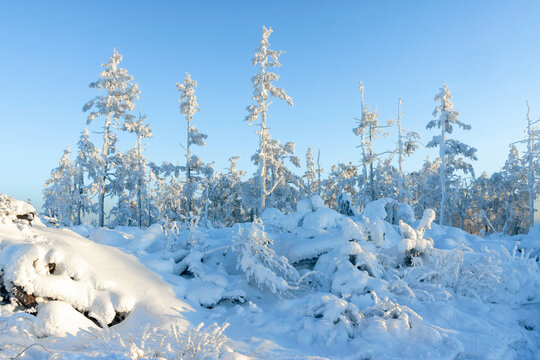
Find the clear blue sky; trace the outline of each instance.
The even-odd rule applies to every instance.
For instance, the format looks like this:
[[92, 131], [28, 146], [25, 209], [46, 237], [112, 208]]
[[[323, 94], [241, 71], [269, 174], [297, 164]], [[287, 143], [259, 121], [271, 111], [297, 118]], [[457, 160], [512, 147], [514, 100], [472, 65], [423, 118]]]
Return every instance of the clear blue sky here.
[[[200, 84], [197, 93], [201, 110], [195, 117], [196, 126], [209, 135], [207, 146], [197, 151], [204, 161], [215, 161], [217, 169], [226, 166], [229, 156], [240, 155], [242, 169], [254, 171], [249, 161], [257, 146], [256, 130], [243, 122], [252, 93], [250, 79], [255, 70], [250, 61], [260, 38], [262, 25], [270, 26], [275, 30], [270, 39], [272, 48], [283, 50], [280, 84], [294, 100], [295, 107], [274, 103], [270, 109], [271, 134], [281, 141], [296, 141], [298, 154], [303, 157], [309, 145], [321, 149], [322, 162], [326, 169], [338, 161], [359, 161], [358, 139], [350, 132], [360, 111], [358, 81], [365, 81], [367, 101], [373, 106], [377, 105], [382, 119], [395, 117], [397, 98], [403, 97], [404, 126], [420, 132], [425, 142], [435, 133], [424, 129], [435, 106], [433, 95], [444, 82], [449, 85], [462, 121], [473, 125], [470, 132], [456, 131], [455, 136], [478, 148], [477, 173], [499, 171], [507, 155], [509, 143], [522, 137], [525, 124], [525, 100], [530, 99], [533, 116], [540, 116], [540, 1], [164, 1], [0, 1], [0, 191], [41, 205], [41, 189], [52, 168], [56, 167], [66, 144], [74, 148], [86, 121], [81, 107], [97, 93], [87, 85], [97, 79], [101, 63], [108, 61], [114, 46], [124, 57], [123, 64], [139, 83], [142, 93], [138, 104], [148, 116], [155, 137], [147, 142], [149, 160], [177, 162], [183, 154], [179, 144], [185, 140], [185, 122], [179, 113], [175, 83], [182, 81], [186, 71]], [[418, 168], [428, 153], [434, 159], [435, 152], [421, 151], [406, 163], [409, 170]], [[377, 144], [378, 149], [385, 150], [396, 139], [392, 137]], [[122, 138], [119, 146], [125, 150], [132, 145], [133, 138]], [[98, 130], [97, 122], [90, 129]]]

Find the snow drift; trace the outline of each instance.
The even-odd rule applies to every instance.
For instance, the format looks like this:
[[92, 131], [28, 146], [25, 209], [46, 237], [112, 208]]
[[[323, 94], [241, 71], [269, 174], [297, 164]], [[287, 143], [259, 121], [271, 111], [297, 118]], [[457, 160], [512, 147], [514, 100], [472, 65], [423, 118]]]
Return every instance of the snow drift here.
[[[0, 256], [1, 282], [0, 329], [2, 348], [13, 357], [23, 350], [22, 346], [35, 345], [25, 353], [46, 356], [52, 352], [77, 357], [114, 356], [118, 358], [158, 357], [169, 358], [242, 358], [241, 352], [252, 358], [296, 358], [316, 356], [338, 359], [453, 359], [461, 358], [534, 359], [540, 348], [540, 275], [537, 256], [539, 240], [535, 229], [527, 236], [478, 238], [455, 228], [441, 227], [433, 223], [434, 213], [427, 209], [421, 219], [415, 219], [407, 206], [386, 198], [367, 204], [362, 214], [346, 216], [326, 207], [318, 196], [299, 202], [296, 212], [285, 214], [270, 208], [256, 221], [222, 229], [198, 229], [193, 226], [169, 232], [170, 224], [155, 225], [145, 230], [127, 227], [108, 229], [79, 226], [71, 230], [45, 227], [28, 204], [0, 196]], [[189, 326], [203, 322], [216, 324], [205, 328]]]

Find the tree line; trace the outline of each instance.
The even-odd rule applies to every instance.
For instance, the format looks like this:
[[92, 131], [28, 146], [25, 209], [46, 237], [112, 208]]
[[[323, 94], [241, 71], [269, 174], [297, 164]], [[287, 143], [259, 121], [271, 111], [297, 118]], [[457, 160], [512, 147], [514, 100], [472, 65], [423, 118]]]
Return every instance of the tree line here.
[[[273, 100], [282, 100], [292, 106], [293, 102], [283, 89], [274, 84], [280, 79], [273, 69], [280, 66], [279, 57], [284, 52], [270, 49], [269, 37], [273, 29], [263, 27], [262, 37], [252, 60], [257, 71], [251, 80], [253, 95], [244, 121], [256, 128], [260, 146], [251, 158], [258, 170], [249, 177], [237, 166], [238, 156], [231, 156], [229, 168], [216, 171], [212, 162], [205, 162], [196, 155], [196, 147], [204, 146], [208, 137], [195, 127], [196, 114], [199, 110], [196, 94], [197, 82], [187, 73], [183, 82], [177, 84], [180, 112], [187, 122], [184, 165], [149, 162], [144, 153], [145, 140], [153, 136], [145, 114], [134, 114], [140, 91], [132, 75], [119, 66], [123, 58], [115, 49], [109, 61], [103, 64], [97, 81], [90, 83], [90, 87], [97, 90], [97, 95], [83, 106], [83, 112], [87, 113], [87, 126], [100, 122], [99, 139], [92, 140], [88, 126], [81, 132], [74, 160], [68, 147], [45, 185], [43, 210], [45, 214], [67, 225], [79, 225], [87, 214], [96, 214], [98, 226], [133, 226], [146, 227], [157, 222], [189, 223], [195, 220], [206, 226], [229, 226], [238, 222], [252, 221], [267, 208], [277, 208], [284, 212], [292, 212], [300, 199], [319, 194], [327, 205], [347, 215], [359, 215], [367, 202], [386, 197], [411, 205], [418, 218], [428, 208], [437, 209], [439, 224], [459, 227], [471, 233], [503, 232], [513, 234], [526, 232], [534, 223], [534, 202], [539, 190], [540, 130], [528, 111], [524, 138], [511, 144], [507, 160], [499, 173], [476, 175], [470, 161], [477, 160], [476, 149], [452, 137], [456, 129], [469, 130], [471, 126], [462, 122], [451, 100], [452, 96], [448, 85], [443, 85], [435, 95], [434, 119], [428, 122], [427, 129], [435, 129], [436, 135], [424, 146], [439, 149], [439, 155], [435, 160], [426, 159], [419, 170], [408, 172], [404, 170], [405, 158], [421, 148], [420, 134], [403, 128], [402, 99], [397, 100], [397, 118], [381, 123], [376, 108], [371, 109], [364, 96], [365, 88], [362, 82], [359, 87], [361, 112], [352, 130], [359, 140], [360, 157], [354, 162], [334, 164], [327, 172], [320, 166], [320, 150], [315, 154], [311, 147], [306, 151], [304, 174], [290, 168], [300, 168], [301, 164], [293, 142], [282, 143], [270, 136], [267, 113]], [[395, 148], [379, 153], [374, 150], [377, 139], [389, 135], [393, 129], [397, 135]], [[119, 132], [131, 133], [134, 138], [133, 146], [122, 151], [117, 145]], [[107, 213], [105, 205], [107, 197], [113, 206]], [[525, 146], [521, 155], [518, 146]]]

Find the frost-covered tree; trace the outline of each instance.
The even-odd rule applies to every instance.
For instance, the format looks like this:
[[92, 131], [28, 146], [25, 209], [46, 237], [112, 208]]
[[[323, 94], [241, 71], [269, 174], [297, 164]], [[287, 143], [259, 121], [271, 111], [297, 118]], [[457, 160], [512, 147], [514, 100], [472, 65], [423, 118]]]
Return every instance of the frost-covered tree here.
[[179, 175], [182, 167], [165, 162], [161, 165], [157, 165], [149, 162], [150, 171], [155, 180], [153, 188], [153, 193], [152, 197], [154, 201], [154, 206], [157, 212], [157, 217], [164, 222], [175, 222], [182, 221], [182, 210], [186, 201], [185, 196], [185, 192], [183, 189], [183, 184], [179, 179]]
[[90, 83], [89, 87], [97, 89], [98, 95], [84, 105], [83, 112], [90, 111], [87, 120], [87, 124], [100, 117], [104, 119], [103, 130], [103, 144], [101, 152], [102, 159], [95, 170], [98, 189], [98, 226], [104, 226], [105, 212], [104, 208], [105, 198], [107, 194], [107, 185], [112, 181], [115, 161], [116, 145], [117, 139], [115, 130], [123, 128], [124, 122], [133, 120], [134, 116], [130, 112], [135, 108], [135, 100], [139, 98], [140, 91], [137, 84], [133, 82], [133, 77], [124, 68], [118, 67], [123, 58], [114, 48], [113, 53], [108, 62], [101, 65], [103, 69], [97, 81]]
[[540, 119], [536, 120], [533, 120], [530, 115], [530, 106], [528, 101], [527, 104], [527, 119], [526, 138], [517, 142], [527, 145], [523, 160], [525, 168], [527, 169], [527, 179], [522, 189], [522, 190], [528, 193], [528, 206], [529, 220], [528, 225], [530, 230], [534, 225], [534, 211], [535, 213], [534, 203], [540, 190], [540, 185], [537, 179], [540, 175], [540, 166], [538, 165], [540, 162], [540, 129], [537, 124], [540, 122]]
[[435, 161], [431, 161], [428, 156], [423, 164], [421, 169], [408, 175], [406, 182], [412, 190], [412, 197], [415, 202], [415, 214], [417, 217], [421, 216], [424, 210], [429, 208], [433, 209], [437, 209], [440, 204], [440, 179], [439, 175], [440, 161], [439, 157]]
[[[277, 208], [286, 213], [294, 210], [294, 206], [301, 197], [300, 189], [301, 185], [301, 178], [292, 172], [285, 164], [286, 160], [296, 167], [300, 167], [300, 161], [298, 157], [294, 155], [294, 149], [295, 145], [292, 141], [282, 144], [277, 140], [273, 139], [268, 135], [265, 139], [266, 176], [268, 184], [274, 184], [271, 189], [267, 193], [266, 202], [266, 206]], [[252, 156], [252, 161], [257, 165], [261, 163], [260, 153], [257, 153]]]
[[[337, 210], [340, 206], [339, 202], [340, 198], [349, 200], [354, 197], [357, 192], [358, 172], [358, 167], [351, 163], [346, 164], [344, 163], [339, 163], [336, 165], [332, 165], [328, 178], [323, 181], [323, 186], [324, 190], [323, 192], [326, 205]], [[348, 194], [345, 198], [343, 194]]]
[[[210, 192], [212, 189], [212, 185], [215, 180], [214, 163], [212, 162], [203, 166], [200, 172], [201, 176], [200, 184], [202, 189], [202, 193], [198, 200], [198, 205], [197, 205], [200, 210], [199, 221], [198, 225], [211, 226], [211, 222], [209, 218], [209, 214]], [[193, 223], [193, 221], [190, 222]]]
[[[261, 40], [253, 58], [252, 62], [254, 66], [259, 65], [259, 72], [252, 77], [251, 82], [254, 89], [253, 96], [253, 103], [247, 107], [248, 113], [245, 119], [250, 125], [255, 125], [259, 127], [257, 133], [259, 137], [259, 148], [257, 156], [258, 162], [257, 176], [259, 184], [259, 204], [257, 210], [260, 215], [266, 207], [266, 198], [273, 192], [283, 179], [278, 177], [274, 182], [270, 182], [267, 166], [269, 160], [269, 149], [272, 144], [267, 125], [268, 111], [268, 106], [272, 103], [271, 99], [276, 98], [286, 101], [289, 105], [293, 105], [292, 99], [287, 95], [283, 89], [276, 86], [272, 82], [279, 80], [279, 75], [268, 70], [282, 65], [277, 58], [284, 52], [270, 49], [269, 37], [272, 32], [271, 28], [267, 28], [263, 26], [263, 31]], [[260, 123], [256, 123], [259, 118]]]
[[[143, 153], [144, 147], [143, 140], [146, 139], [151, 138], [153, 135], [148, 124], [144, 124], [147, 116], [139, 114], [138, 120], [129, 120], [124, 123], [124, 130], [133, 133], [138, 137], [134, 147], [131, 151], [130, 156], [131, 161], [129, 163], [130, 177], [133, 181], [132, 188], [134, 188], [136, 199], [136, 207], [135, 216], [136, 222], [139, 227], [142, 227], [145, 219], [144, 214], [145, 206], [144, 207], [145, 197], [148, 197], [146, 166], [147, 168], [147, 160]], [[147, 225], [149, 225], [149, 221], [147, 218], [146, 221]]]
[[362, 187], [360, 193], [361, 197], [360, 201], [364, 203], [370, 200], [376, 200], [375, 190], [374, 169], [374, 163], [382, 155], [390, 152], [375, 153], [373, 143], [375, 139], [387, 136], [389, 133], [383, 130], [393, 125], [393, 120], [388, 120], [386, 125], [379, 124], [377, 108], [370, 112], [369, 105], [364, 98], [364, 83], [360, 82], [359, 90], [361, 94], [361, 118], [355, 118], [358, 124], [352, 131], [356, 136], [360, 136], [360, 144], [359, 146], [362, 150]]
[[237, 268], [241, 270], [245, 273], [247, 279], [254, 282], [258, 286], [281, 296], [289, 293], [297, 289], [297, 284], [300, 278], [298, 271], [292, 266], [284, 256], [278, 257], [272, 247], [274, 241], [265, 234], [263, 222], [259, 219], [257, 219], [246, 229], [239, 227], [238, 232], [235, 237], [233, 248], [238, 255]]
[[502, 170], [502, 182], [497, 192], [503, 196], [504, 219], [504, 223], [502, 231], [510, 235], [515, 235], [524, 232], [529, 226], [529, 220], [528, 216], [529, 209], [527, 192], [522, 191], [523, 186], [527, 183], [528, 168], [523, 166], [523, 162], [519, 155], [519, 151], [516, 146], [512, 144], [509, 152], [508, 157]]
[[82, 215], [89, 210], [91, 205], [91, 201], [84, 183], [84, 174], [83, 167], [81, 161], [80, 156], [77, 156], [74, 166], [74, 186], [75, 216], [74, 225], [81, 225]]
[[307, 151], [306, 156], [306, 170], [303, 176], [304, 182], [304, 192], [306, 197], [309, 197], [314, 194], [321, 195], [321, 175], [324, 170], [320, 168], [320, 150], [318, 150], [317, 157], [317, 163], [315, 163], [313, 156], [313, 148], [310, 146]]
[[44, 198], [43, 208], [45, 213], [50, 216], [59, 220], [63, 223], [69, 225], [73, 224], [76, 216], [75, 209], [77, 195], [75, 189], [76, 170], [69, 158], [70, 151], [68, 146], [64, 151], [63, 155], [60, 160], [59, 166], [51, 171], [51, 177], [45, 183], [43, 192]]
[[401, 122], [403, 113], [401, 111], [402, 101], [401, 97], [398, 101], [398, 110], [396, 123], [398, 139], [397, 143], [397, 147], [394, 153], [397, 155], [399, 176], [397, 180], [398, 200], [401, 202], [405, 202], [407, 197], [407, 193], [405, 185], [405, 180], [403, 166], [405, 156], [410, 156], [414, 151], [418, 149], [419, 145], [418, 139], [420, 139], [420, 135], [416, 132], [407, 130], [403, 128]]
[[[391, 159], [386, 159], [383, 161], [378, 161], [373, 173], [374, 181], [374, 190], [375, 198], [378, 199], [388, 197], [395, 198], [399, 198], [399, 185], [400, 177], [398, 169], [391, 164]], [[403, 184], [401, 185], [405, 190], [405, 181], [403, 178]]]
[[440, 135], [433, 137], [431, 141], [426, 145], [429, 148], [439, 147], [439, 156], [441, 160], [439, 171], [441, 195], [439, 222], [443, 226], [446, 222], [445, 212], [447, 201], [447, 184], [449, 175], [453, 175], [455, 170], [461, 170], [466, 173], [474, 173], [472, 166], [464, 160], [467, 159], [476, 160], [476, 149], [457, 140], [447, 138], [448, 134], [452, 134], [454, 126], [456, 125], [464, 130], [470, 130], [471, 126], [458, 120], [459, 112], [453, 109], [454, 106], [451, 100], [452, 95], [447, 85], [445, 83], [433, 99], [438, 103], [433, 112], [433, 116], [438, 118], [429, 122], [425, 128], [430, 129], [436, 127], [440, 130]]
[[[77, 218], [76, 223], [81, 224], [81, 215], [89, 213], [95, 213], [96, 209], [91, 199], [97, 193], [99, 178], [98, 171], [102, 166], [102, 160], [103, 160], [100, 149], [93, 144], [90, 139], [90, 133], [86, 127], [81, 133], [78, 143], [78, 153], [76, 161], [77, 173], [76, 186], [78, 190], [77, 207]], [[91, 179], [90, 183], [85, 185], [85, 178]]]
[[242, 182], [241, 177], [246, 173], [238, 168], [238, 156], [229, 158], [230, 165], [226, 172], [218, 172], [210, 185], [208, 198], [210, 203], [209, 218], [213, 224], [227, 226], [231, 226], [235, 223], [245, 221], [242, 206], [242, 198], [240, 197]]
[[181, 114], [185, 116], [187, 123], [186, 163], [185, 169], [186, 177], [185, 193], [187, 201], [186, 204], [186, 214], [189, 220], [192, 215], [194, 194], [197, 189], [199, 184], [194, 181], [193, 172], [201, 171], [203, 167], [202, 163], [198, 157], [192, 154], [191, 145], [204, 146], [207, 135], [199, 132], [192, 124], [194, 114], [199, 111], [195, 90], [197, 86], [197, 82], [191, 79], [191, 75], [187, 72], [183, 84], [177, 83], [177, 89], [181, 94], [179, 101]]

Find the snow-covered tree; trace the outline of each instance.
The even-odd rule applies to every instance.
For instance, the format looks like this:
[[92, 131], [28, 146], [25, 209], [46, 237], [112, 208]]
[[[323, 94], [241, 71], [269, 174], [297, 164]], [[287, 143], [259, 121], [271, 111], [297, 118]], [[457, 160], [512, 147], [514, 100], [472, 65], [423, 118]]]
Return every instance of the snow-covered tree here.
[[[141, 112], [137, 120], [129, 120], [124, 123], [124, 130], [133, 133], [138, 137], [134, 147], [131, 152], [130, 173], [134, 183], [136, 200], [136, 209], [135, 216], [136, 222], [139, 227], [142, 227], [144, 221], [145, 199], [148, 195], [146, 166], [147, 160], [143, 153], [144, 146], [143, 139], [151, 138], [153, 135], [148, 124], [145, 125], [146, 115], [141, 115]], [[148, 226], [149, 224], [149, 219], [145, 219]]]
[[[268, 151], [272, 144], [267, 125], [268, 111], [268, 106], [272, 103], [271, 98], [276, 98], [286, 101], [289, 105], [293, 105], [292, 99], [287, 95], [283, 89], [276, 86], [272, 83], [279, 79], [279, 75], [268, 70], [269, 69], [281, 66], [278, 58], [284, 52], [269, 49], [270, 45], [268, 39], [272, 32], [271, 28], [267, 28], [263, 26], [263, 32], [261, 40], [253, 58], [252, 62], [254, 66], [259, 65], [259, 72], [252, 77], [251, 82], [254, 89], [253, 98], [253, 103], [247, 107], [248, 113], [245, 119], [250, 125], [255, 125], [259, 127], [257, 133], [259, 137], [259, 148], [257, 156], [258, 162], [258, 169], [257, 174], [259, 185], [259, 191], [260, 195], [258, 209], [259, 215], [266, 207], [266, 198], [273, 192], [283, 179], [278, 177], [274, 182], [270, 182], [267, 166], [270, 155]], [[260, 122], [256, 123], [259, 118]]]
[[527, 216], [529, 211], [528, 193], [523, 191], [523, 187], [527, 182], [528, 168], [524, 166], [522, 159], [520, 157], [518, 148], [513, 144], [510, 149], [508, 157], [502, 170], [502, 183], [498, 191], [503, 196], [504, 218], [504, 225], [502, 231], [507, 234], [514, 235], [524, 232], [529, 226], [529, 217]]
[[313, 148], [310, 146], [307, 151], [306, 156], [306, 170], [303, 176], [304, 182], [304, 192], [306, 197], [310, 197], [311, 195], [316, 194], [320, 195], [321, 191], [321, 175], [324, 170], [320, 168], [320, 150], [318, 150], [317, 159], [317, 163], [315, 163], [313, 156]]
[[[339, 202], [340, 198], [349, 200], [354, 197], [357, 192], [358, 172], [358, 167], [351, 163], [347, 164], [343, 163], [339, 163], [336, 165], [332, 165], [328, 178], [323, 181], [323, 185], [324, 191], [323, 191], [325, 203], [331, 208], [338, 209], [340, 205]], [[347, 196], [342, 195], [340, 194], [347, 194]]]
[[[352, 131], [356, 136], [360, 136], [361, 142], [359, 146], [362, 150], [362, 180], [361, 197], [360, 201], [364, 203], [370, 200], [376, 200], [375, 190], [374, 171], [374, 163], [382, 155], [390, 152], [375, 153], [373, 143], [375, 139], [387, 136], [389, 133], [382, 130], [393, 125], [393, 120], [388, 120], [386, 125], [380, 125], [378, 120], [379, 116], [375, 107], [373, 111], [369, 111], [369, 106], [364, 98], [364, 85], [361, 81], [359, 88], [361, 95], [361, 118], [355, 118], [358, 124]], [[366, 167], [369, 166], [369, 171]]]
[[75, 186], [75, 208], [75, 225], [81, 225], [83, 216], [87, 214], [95, 212], [95, 207], [92, 201], [92, 197], [96, 194], [96, 187], [92, 183], [88, 184], [84, 183], [86, 178], [84, 161], [80, 149], [75, 162], [75, 176], [74, 180]]
[[[211, 222], [209, 218], [209, 214], [210, 192], [212, 189], [212, 185], [215, 179], [214, 162], [204, 165], [200, 172], [201, 176], [201, 180], [200, 182], [202, 193], [198, 200], [198, 208], [201, 209], [200, 212], [198, 225], [211, 226]], [[191, 220], [190, 223], [194, 223]]]
[[[398, 169], [391, 164], [391, 159], [386, 159], [383, 161], [379, 160], [374, 170], [373, 177], [374, 183], [373, 188], [376, 200], [377, 199], [388, 197], [395, 198], [399, 198], [400, 175]], [[404, 193], [406, 189], [404, 178], [403, 181]]]
[[161, 165], [157, 165], [149, 162], [150, 172], [155, 179], [153, 189], [153, 194], [154, 206], [158, 214], [158, 218], [164, 222], [175, 222], [182, 221], [183, 208], [186, 201], [183, 186], [184, 185], [179, 179], [179, 175], [182, 167], [165, 162]]
[[398, 198], [399, 202], [405, 202], [406, 198], [408, 197], [406, 193], [404, 173], [403, 167], [404, 157], [409, 156], [416, 150], [418, 149], [418, 140], [421, 136], [416, 132], [407, 130], [403, 128], [401, 122], [403, 113], [401, 112], [402, 100], [401, 97], [398, 101], [398, 110], [396, 122], [397, 132], [398, 137], [397, 146], [394, 154], [397, 154], [398, 168], [399, 173], [397, 182]]
[[[265, 156], [266, 160], [265, 171], [268, 183], [275, 185], [267, 192], [266, 203], [267, 207], [277, 208], [286, 213], [294, 210], [294, 206], [301, 197], [300, 191], [301, 183], [301, 178], [295, 174], [284, 164], [287, 159], [293, 166], [300, 167], [300, 161], [298, 157], [294, 155], [294, 149], [295, 145], [292, 141], [282, 144], [277, 140], [271, 138], [269, 134], [265, 139]], [[252, 156], [252, 161], [257, 165], [261, 163], [260, 153], [257, 153]]]
[[528, 101], [527, 104], [527, 119], [526, 138], [515, 143], [521, 143], [526, 145], [526, 149], [523, 160], [525, 166], [527, 170], [527, 180], [522, 189], [524, 191], [528, 193], [528, 206], [529, 220], [528, 225], [530, 230], [534, 225], [534, 211], [535, 213], [534, 203], [540, 190], [540, 185], [537, 179], [540, 175], [540, 148], [540, 129], [537, 124], [540, 122], [540, 119], [536, 120], [533, 120], [530, 115], [530, 106]]
[[[99, 176], [97, 171], [102, 167], [102, 158], [100, 149], [93, 144], [90, 139], [90, 133], [86, 127], [81, 133], [78, 143], [78, 153], [76, 161], [77, 175], [76, 184], [78, 196], [77, 201], [77, 207], [76, 224], [81, 224], [81, 215], [88, 213], [95, 213], [96, 209], [91, 199], [97, 192], [98, 188]], [[88, 184], [85, 184], [85, 179], [87, 178], [92, 181]]]
[[44, 201], [43, 208], [45, 213], [49, 216], [56, 218], [65, 224], [72, 225], [76, 217], [76, 199], [78, 195], [75, 190], [76, 169], [72, 164], [69, 158], [70, 151], [68, 146], [64, 151], [63, 155], [60, 160], [59, 166], [51, 171], [51, 177], [45, 183], [43, 192], [44, 196]]
[[199, 111], [195, 90], [197, 86], [197, 82], [191, 79], [190, 73], [187, 73], [183, 84], [177, 83], [177, 90], [182, 94], [178, 101], [180, 105], [181, 114], [185, 116], [187, 123], [186, 163], [185, 169], [186, 179], [185, 191], [187, 200], [186, 205], [186, 216], [190, 219], [192, 215], [193, 207], [193, 200], [194, 194], [197, 189], [199, 184], [194, 180], [193, 172], [201, 171], [203, 166], [201, 161], [197, 156], [192, 154], [191, 145], [204, 146], [207, 135], [199, 132], [192, 124], [194, 114]]
[[297, 284], [300, 278], [298, 271], [292, 266], [284, 256], [278, 257], [272, 247], [274, 241], [265, 234], [263, 222], [257, 218], [247, 229], [238, 228], [238, 232], [235, 236], [235, 240], [233, 248], [238, 254], [237, 268], [244, 272], [248, 280], [252, 281], [261, 288], [267, 289], [273, 293], [280, 295], [285, 295], [297, 289]]
[[412, 190], [412, 197], [415, 202], [415, 214], [417, 217], [422, 216], [424, 210], [429, 208], [433, 209], [437, 209], [440, 204], [440, 179], [439, 174], [440, 162], [440, 158], [435, 159], [435, 161], [431, 161], [428, 156], [423, 164], [421, 169], [411, 173], [407, 176], [406, 183]]
[[113, 176], [117, 138], [115, 132], [116, 129], [123, 129], [123, 122], [130, 121], [135, 117], [130, 112], [135, 108], [135, 100], [139, 98], [140, 91], [137, 84], [133, 82], [133, 77], [125, 69], [118, 66], [122, 60], [122, 56], [114, 49], [113, 54], [107, 63], [100, 65], [103, 69], [97, 81], [90, 83], [89, 87], [97, 89], [99, 95], [85, 104], [83, 108], [83, 112], [90, 111], [87, 120], [87, 124], [100, 117], [104, 118], [103, 131], [103, 144], [101, 152], [102, 159], [99, 163], [99, 168], [95, 168], [98, 188], [98, 226], [104, 226], [105, 211], [104, 208], [105, 198], [107, 194], [107, 185], [111, 180]]
[[441, 197], [439, 221], [440, 225], [446, 224], [446, 216], [445, 212], [447, 201], [447, 188], [448, 177], [453, 174], [455, 170], [461, 170], [466, 173], [470, 173], [474, 174], [473, 168], [465, 159], [477, 160], [476, 149], [457, 140], [447, 138], [447, 135], [452, 134], [454, 126], [456, 125], [464, 130], [470, 130], [471, 126], [464, 123], [458, 120], [459, 112], [453, 109], [454, 106], [451, 100], [452, 95], [447, 85], [445, 83], [433, 99], [438, 103], [433, 112], [434, 117], [439, 116], [438, 118], [429, 122], [425, 128], [430, 129], [436, 127], [441, 130], [440, 135], [433, 137], [431, 141], [426, 145], [429, 148], [439, 147], [439, 156], [441, 160], [441, 164], [439, 170]]
[[210, 205], [209, 214], [209, 218], [213, 224], [227, 226], [231, 226], [235, 223], [245, 221], [242, 206], [242, 200], [240, 196], [242, 183], [241, 177], [246, 173], [238, 169], [238, 156], [229, 158], [230, 165], [226, 172], [221, 172], [217, 173], [210, 184], [208, 196]]

